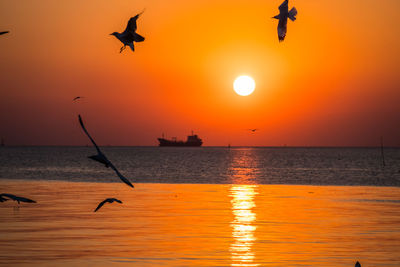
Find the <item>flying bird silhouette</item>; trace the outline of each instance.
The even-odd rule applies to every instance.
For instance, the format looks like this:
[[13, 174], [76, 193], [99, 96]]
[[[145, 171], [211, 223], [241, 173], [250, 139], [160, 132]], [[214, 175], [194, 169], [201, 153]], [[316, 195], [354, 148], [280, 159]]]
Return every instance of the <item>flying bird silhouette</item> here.
[[74, 98], [73, 101], [75, 101], [79, 99], [83, 98], [85, 97], [78, 96]]
[[83, 123], [82, 119], [80, 115], [78, 115], [79, 121], [80, 124], [83, 130], [86, 134], [95, 147], [97, 151], [98, 154], [97, 155], [89, 156], [88, 158], [92, 159], [105, 165], [106, 168], [110, 167], [114, 170], [121, 180], [129, 186], [133, 188], [135, 188], [134, 187], [129, 180], [122, 175], [117, 169], [107, 158], [101, 151], [95, 142], [86, 129]]
[[247, 129], [253, 133], [254, 133], [259, 130], [257, 129]]
[[10, 32], [8, 31], [2, 31], [4, 32], [0, 32], [0, 35], [2, 35]]
[[116, 32], [109, 34], [114, 36], [120, 41], [124, 44], [120, 50], [120, 54], [125, 49], [127, 45], [131, 48], [132, 51], [135, 51], [134, 44], [134, 42], [141, 42], [145, 40], [146, 39], [142, 36], [136, 33], [137, 28], [137, 24], [136, 22], [139, 17], [143, 14], [144, 10], [142, 12], [133, 17], [131, 17], [124, 32], [120, 33]]
[[[32, 203], [36, 203], [36, 201], [26, 198], [13, 195], [11, 194], [3, 193], [1, 194], [0, 195], [0, 202], [3, 202], [8, 200], [9, 199], [19, 202], [17, 203], [20, 204], [20, 202]], [[6, 199], [7, 197], [8, 199]]]
[[288, 4], [288, 0], [285, 0], [279, 7], [280, 14], [277, 15], [272, 18], [274, 18], [279, 20], [278, 27], [277, 26], [279, 42], [283, 41], [285, 38], [287, 31], [287, 20], [288, 18], [295, 22], [296, 19], [297, 11], [295, 7], [293, 7], [289, 12]]
[[94, 211], [95, 212], [101, 208], [105, 203], [110, 203], [117, 202], [122, 204], [122, 201], [119, 200], [115, 198], [108, 198], [99, 203], [99, 205], [97, 207]]

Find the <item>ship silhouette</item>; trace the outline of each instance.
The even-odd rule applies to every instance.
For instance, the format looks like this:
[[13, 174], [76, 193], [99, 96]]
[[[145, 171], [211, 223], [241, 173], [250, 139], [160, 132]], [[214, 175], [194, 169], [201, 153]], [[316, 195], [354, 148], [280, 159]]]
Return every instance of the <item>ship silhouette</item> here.
[[202, 139], [199, 138], [198, 135], [193, 134], [193, 132], [192, 131], [192, 135], [187, 136], [187, 140], [185, 141], [177, 140], [176, 136], [169, 140], [164, 138], [164, 134], [162, 138], [158, 138], [160, 148], [162, 146], [181, 147], [198, 147], [202, 145], [203, 143]]

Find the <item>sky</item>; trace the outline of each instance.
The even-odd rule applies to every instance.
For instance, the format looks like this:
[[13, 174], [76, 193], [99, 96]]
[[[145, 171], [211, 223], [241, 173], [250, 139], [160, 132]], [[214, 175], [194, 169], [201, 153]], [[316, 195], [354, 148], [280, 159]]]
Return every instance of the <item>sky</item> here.
[[[192, 130], [202, 138], [205, 146], [367, 146], [379, 146], [381, 135], [386, 146], [400, 146], [400, 77], [398, 67], [400, 60], [400, 37], [399, 18], [400, 0], [331, 1], [323, 0], [289, 0], [289, 8], [295, 6], [298, 11], [297, 21], [288, 21], [288, 32], [284, 42], [278, 42], [275, 16], [282, 1], [214, 0], [177, 1], [91, 0], [84, 1], [20, 0], [0, 0], [0, 31], [10, 30], [10, 34], [0, 35], [0, 134], [7, 145], [86, 145], [89, 141], [80, 128], [76, 115], [81, 114], [88, 130], [100, 145], [158, 145], [157, 138], [162, 136], [184, 139]], [[144, 42], [135, 44], [136, 52], [127, 49], [120, 54], [121, 43], [109, 33], [124, 31], [128, 19], [144, 9], [144, 14], [139, 18], [137, 32], [146, 38]], [[233, 90], [233, 80], [240, 75], [250, 75], [257, 83], [254, 93], [248, 96], [239, 96]], [[80, 101], [71, 101], [75, 96], [85, 96]], [[249, 128], [260, 129], [255, 133], [250, 133]]]

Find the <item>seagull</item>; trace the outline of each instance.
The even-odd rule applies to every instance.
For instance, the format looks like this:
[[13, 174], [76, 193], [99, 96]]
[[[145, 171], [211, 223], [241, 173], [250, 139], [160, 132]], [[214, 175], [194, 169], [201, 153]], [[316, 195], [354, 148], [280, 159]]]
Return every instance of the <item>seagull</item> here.
[[120, 54], [125, 49], [127, 45], [131, 48], [132, 51], [135, 51], [134, 46], [134, 42], [141, 42], [145, 40], [146, 39], [142, 36], [136, 33], [137, 27], [137, 26], [136, 22], [140, 15], [143, 14], [144, 10], [142, 12], [133, 17], [131, 17], [124, 32], [120, 33], [116, 32], [109, 34], [114, 36], [124, 44], [120, 50]]
[[117, 202], [122, 204], [122, 201], [119, 200], [115, 198], [108, 198], [106, 199], [99, 203], [99, 204], [95, 210], [93, 211], [95, 212], [101, 208], [104, 204], [108, 202], [109, 203]]
[[10, 32], [8, 31], [2, 31], [4, 32], [0, 32], [0, 35], [6, 34]]
[[355, 267], [361, 267], [361, 264], [357, 261], [355, 265]]
[[96, 155], [91, 156], [87, 157], [90, 158], [105, 165], [106, 168], [110, 167], [114, 170], [121, 180], [129, 186], [133, 188], [135, 188], [134, 187], [129, 180], [122, 175], [116, 168], [107, 158], [101, 151], [93, 139], [89, 134], [84, 125], [82, 119], [80, 115], [78, 115], [79, 121], [80, 124], [83, 130], [89, 138], [91, 142], [92, 142], [96, 149], [98, 154]]
[[[20, 204], [20, 202], [32, 203], [36, 203], [36, 201], [27, 198], [21, 197], [19, 197], [11, 194], [3, 193], [1, 194], [0, 195], [0, 202], [3, 202], [8, 200], [9, 199], [19, 202], [17, 203]], [[7, 199], [3, 197], [7, 197], [8, 199]]]
[[78, 96], [74, 98], [73, 101], [83, 98], [85, 97]]
[[297, 11], [295, 7], [293, 7], [289, 12], [288, 5], [288, 0], [285, 0], [279, 7], [280, 14], [273, 17], [273, 18], [278, 19], [279, 19], [278, 28], [278, 34], [279, 42], [283, 41], [286, 35], [287, 29], [287, 19], [289, 18], [293, 21], [297, 20], [296, 19]]
[[257, 129], [247, 129], [253, 133], [254, 133], [259, 130]]

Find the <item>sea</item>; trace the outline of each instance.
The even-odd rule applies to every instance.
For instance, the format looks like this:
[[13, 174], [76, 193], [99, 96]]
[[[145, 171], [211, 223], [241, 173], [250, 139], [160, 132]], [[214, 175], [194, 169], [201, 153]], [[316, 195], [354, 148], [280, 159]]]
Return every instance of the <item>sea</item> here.
[[[10, 200], [0, 203], [0, 266], [353, 266], [357, 260], [364, 266], [400, 266], [400, 148], [382, 148], [220, 147], [178, 148], [170, 147], [100, 147], [118, 170], [134, 184], [135, 188], [130, 188], [121, 181], [114, 171], [88, 158], [97, 152], [93, 147], [48, 146], [16, 147], [0, 147], [0, 193], [8, 193], [33, 199], [36, 203], [18, 203]], [[122, 203], [107, 203], [95, 213], [94, 210], [101, 201], [111, 197], [119, 199]]]
[[[385, 148], [383, 158], [380, 148], [290, 148], [240, 147], [236, 148], [218, 147], [198, 147], [188, 148], [166, 147], [102, 147], [101, 149], [121, 173], [133, 182], [144, 183], [165, 183], [214, 184], [289, 184], [312, 185], [343, 185], [400, 186], [400, 148]], [[96, 150], [92, 147], [35, 147], [0, 147], [0, 178], [10, 179], [55, 180], [89, 182], [120, 182], [113, 171], [87, 157], [96, 154]]]

